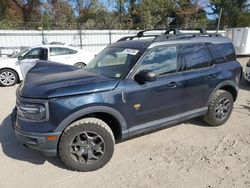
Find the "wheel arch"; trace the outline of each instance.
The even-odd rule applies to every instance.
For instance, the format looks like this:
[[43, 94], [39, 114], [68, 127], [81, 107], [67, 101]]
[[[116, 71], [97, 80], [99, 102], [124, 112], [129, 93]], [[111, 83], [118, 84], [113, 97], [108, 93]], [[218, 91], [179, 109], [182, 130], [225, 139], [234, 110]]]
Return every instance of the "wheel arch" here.
[[218, 90], [222, 90], [227, 91], [232, 94], [232, 95], [234, 99], [234, 101], [237, 99], [239, 87], [238, 86], [235, 82], [231, 81], [225, 81], [221, 83], [213, 90], [213, 91], [210, 96], [208, 102], [208, 106], [210, 102], [212, 97], [213, 97], [214, 93]]
[[74, 66], [77, 66], [77, 64], [81, 64], [85, 66], [84, 67], [87, 65], [85, 62], [81, 61], [82, 62], [78, 62], [74, 63]]
[[61, 122], [55, 130], [54, 132], [63, 132], [68, 125], [80, 119], [90, 117], [94, 117], [99, 119], [105, 122], [111, 129], [116, 139], [120, 139], [126, 137], [127, 137], [127, 127], [126, 122], [122, 115], [116, 110], [112, 108], [108, 107], [100, 106], [96, 106], [94, 107], [90, 107], [82, 109], [70, 115]]
[[86, 63], [82, 61], [79, 61], [75, 63], [75, 64], [79, 63], [87, 65], [86, 64]]

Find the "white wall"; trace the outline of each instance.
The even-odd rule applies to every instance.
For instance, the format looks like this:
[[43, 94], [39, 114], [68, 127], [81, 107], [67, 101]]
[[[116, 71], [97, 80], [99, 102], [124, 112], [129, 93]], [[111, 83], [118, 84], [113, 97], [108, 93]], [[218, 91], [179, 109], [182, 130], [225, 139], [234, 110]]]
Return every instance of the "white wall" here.
[[[114, 42], [121, 38], [125, 36], [131, 36], [135, 35], [138, 31], [134, 30], [81, 30], [83, 31], [75, 30], [47, 30], [43, 31], [31, 30], [0, 30], [0, 56], [4, 54], [9, 54], [13, 53], [13, 50], [19, 51], [22, 48], [43, 44], [42, 43], [43, 40], [48, 43], [53, 42], [62, 42], [80, 48], [82, 47], [84, 50], [93, 52], [97, 53], [107, 46], [110, 42]], [[183, 31], [186, 32], [195, 32], [193, 31]], [[224, 33], [224, 31], [220, 31], [220, 33]], [[216, 32], [214, 31], [208, 31], [211, 32]], [[161, 30], [157, 32], [162, 32]]]

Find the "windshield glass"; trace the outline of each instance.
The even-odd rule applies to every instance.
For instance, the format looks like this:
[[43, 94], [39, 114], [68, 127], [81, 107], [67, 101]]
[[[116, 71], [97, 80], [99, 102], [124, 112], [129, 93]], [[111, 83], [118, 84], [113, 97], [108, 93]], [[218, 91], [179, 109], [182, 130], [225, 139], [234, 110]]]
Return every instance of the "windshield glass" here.
[[16, 53], [11, 56], [13, 58], [19, 58], [17, 57], [21, 56], [29, 50], [28, 48], [21, 50], [20, 52]]
[[87, 65], [85, 69], [91, 72], [92, 72], [106, 76], [112, 78], [120, 79], [124, 79], [129, 72], [135, 64], [136, 62], [144, 51], [144, 49], [137, 49], [114, 47], [107, 47], [101, 52]]

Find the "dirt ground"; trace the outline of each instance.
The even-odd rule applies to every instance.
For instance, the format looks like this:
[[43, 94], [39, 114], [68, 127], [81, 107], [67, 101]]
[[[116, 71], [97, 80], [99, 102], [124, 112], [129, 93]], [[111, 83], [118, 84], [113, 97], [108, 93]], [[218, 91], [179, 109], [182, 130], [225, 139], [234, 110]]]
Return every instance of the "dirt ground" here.
[[[105, 167], [95, 172], [85, 173], [73, 172], [65, 169], [62, 163], [56, 158], [46, 158], [40, 153], [24, 147], [15, 138], [10, 122], [10, 114], [15, 104], [15, 91], [16, 87], [0, 88], [0, 122], [2, 122], [0, 128], [0, 188], [24, 187], [22, 188], [37, 187], [41, 188], [58, 187], [62, 188], [75, 187], [143, 187], [181, 187], [190, 188], [197, 187], [201, 188], [234, 187], [250, 187], [250, 85], [241, 82], [239, 96], [234, 106], [234, 109], [231, 117], [225, 125], [218, 127], [209, 127], [198, 119], [188, 121], [176, 126], [136, 138], [120, 143], [115, 146], [115, 151], [112, 159]], [[239, 58], [244, 68], [246, 62], [246, 58]]]

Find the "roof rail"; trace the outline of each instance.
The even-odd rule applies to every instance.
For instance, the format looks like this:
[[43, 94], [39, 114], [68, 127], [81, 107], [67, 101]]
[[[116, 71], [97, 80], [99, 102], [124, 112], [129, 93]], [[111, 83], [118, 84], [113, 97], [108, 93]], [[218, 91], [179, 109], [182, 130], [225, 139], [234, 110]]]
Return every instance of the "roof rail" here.
[[65, 45], [65, 43], [61, 42], [54, 41], [47, 44], [54, 45]]
[[151, 37], [156, 38], [158, 36], [162, 36], [160, 35], [148, 35], [139, 37], [136, 35], [137, 36], [132, 36], [124, 37], [118, 40], [117, 42], [121, 41], [132, 40], [135, 38], [153, 38]]
[[205, 34], [197, 33], [183, 33], [179, 35], [175, 35], [169, 34], [161, 35], [155, 38], [154, 41], [155, 42], [159, 42], [167, 40], [176, 39], [192, 38], [197, 37], [219, 37], [223, 35], [216, 33], [209, 34], [211, 33], [203, 33]]

